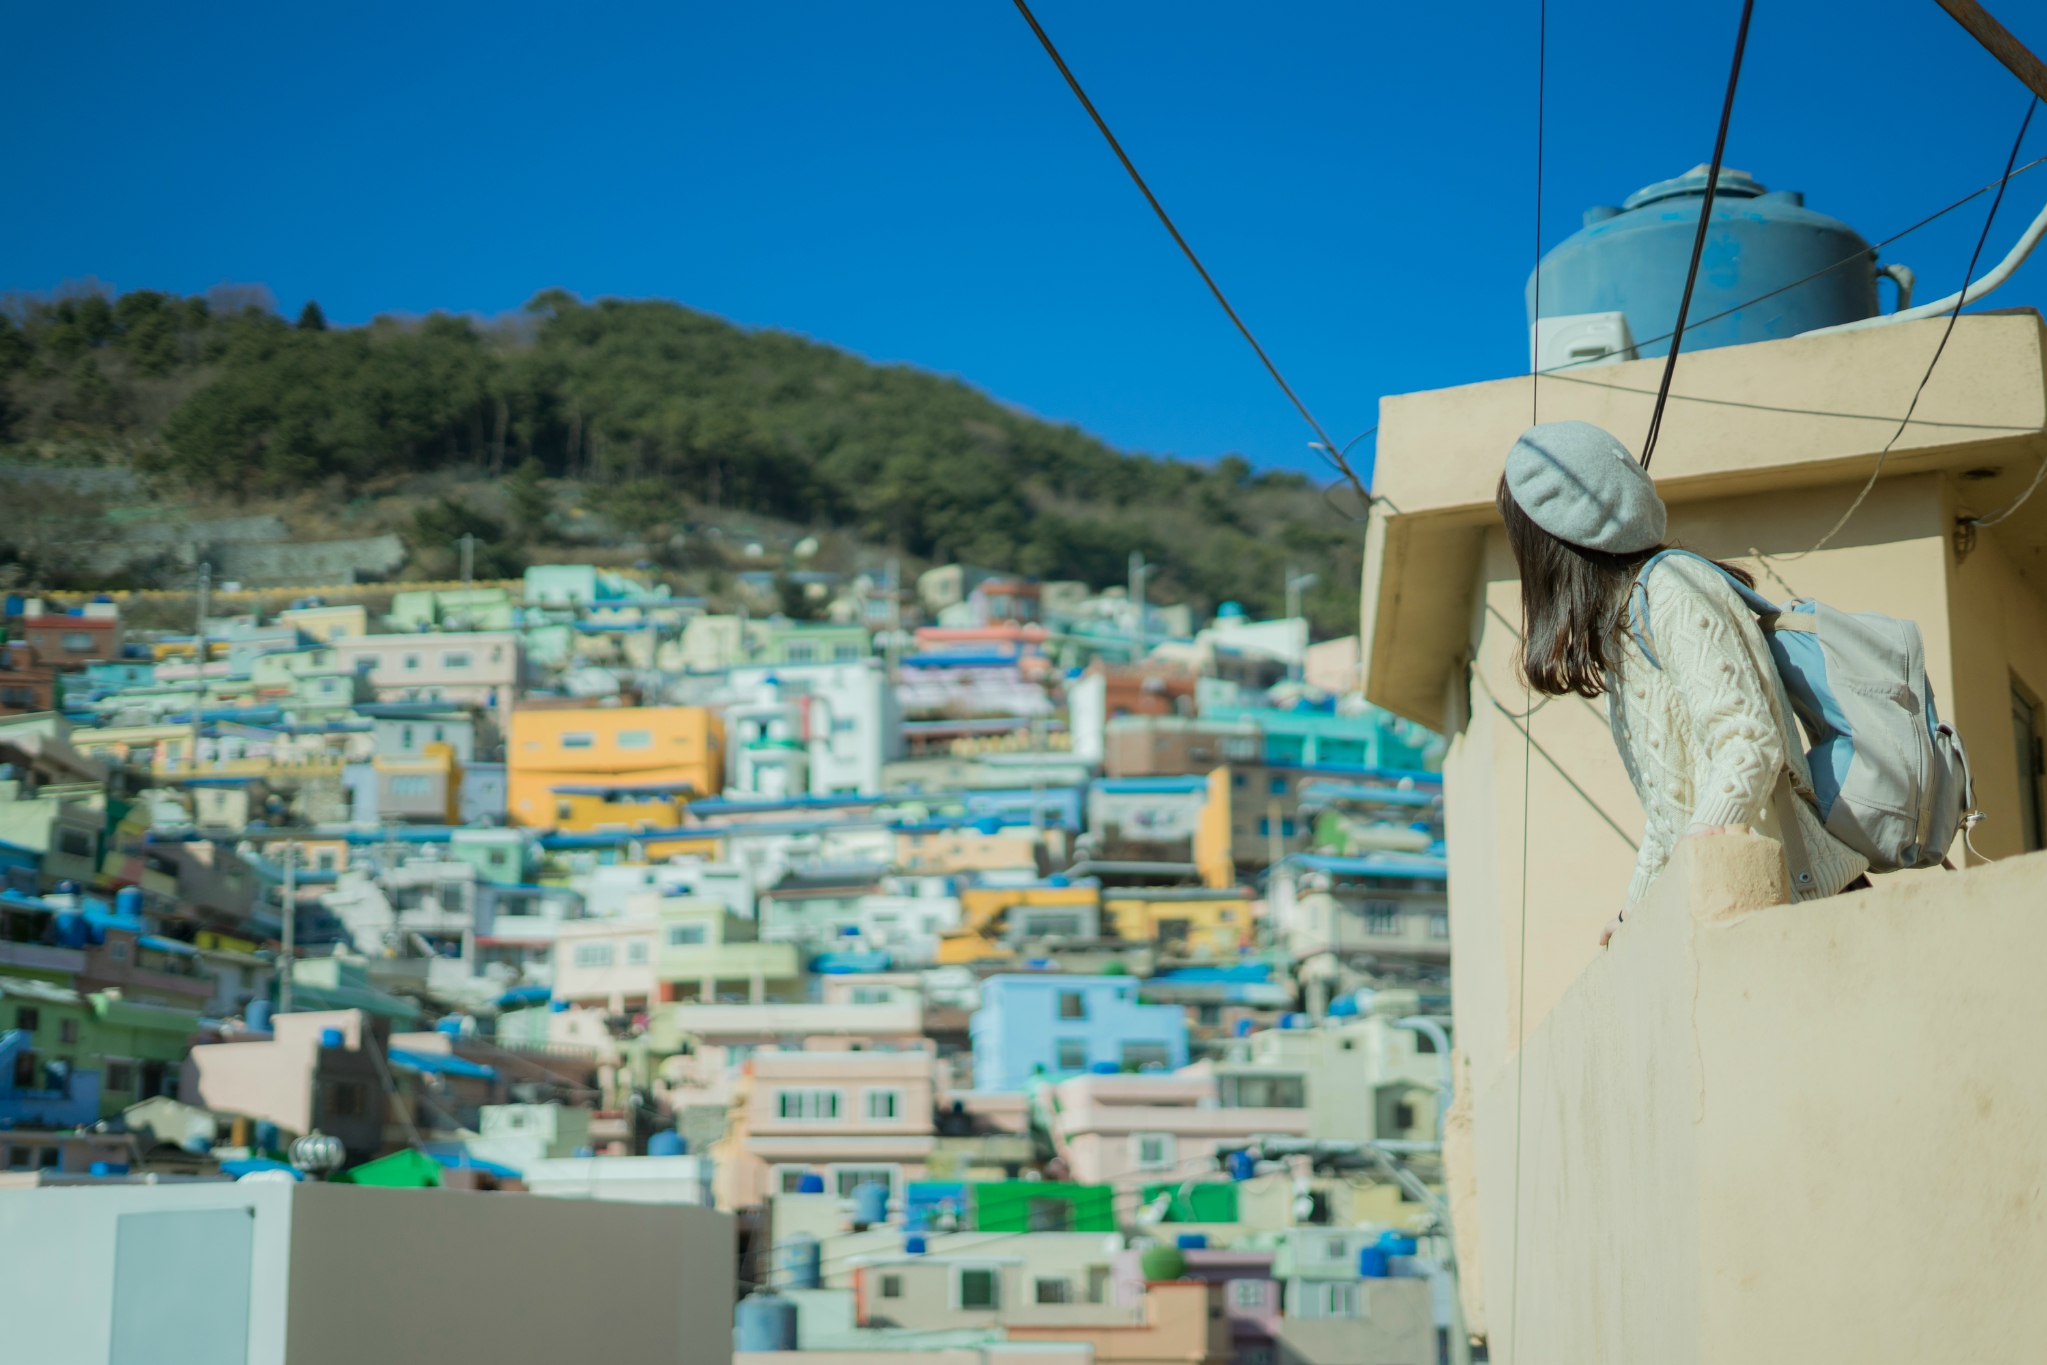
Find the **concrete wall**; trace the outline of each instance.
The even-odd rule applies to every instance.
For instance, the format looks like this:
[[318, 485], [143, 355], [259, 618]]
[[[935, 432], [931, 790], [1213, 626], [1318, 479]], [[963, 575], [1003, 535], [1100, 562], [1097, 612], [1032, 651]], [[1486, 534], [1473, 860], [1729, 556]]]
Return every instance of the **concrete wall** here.
[[2037, 1136], [2047, 1118], [2038, 1057], [2047, 1046], [2047, 1005], [2035, 968], [2047, 943], [2047, 854], [1906, 880], [1796, 908], [1784, 904], [1782, 860], [1774, 844], [1754, 835], [1687, 840], [1644, 906], [1531, 1033], [1518, 1061], [1475, 1095], [1476, 1219], [1460, 1218], [1465, 1260], [1481, 1260], [1492, 1359], [1507, 1363], [2026, 1359], [2047, 1330], [2047, 1300], [2033, 1291], [2047, 1263], [2047, 1219], [2034, 1196]]
[[[191, 1304], [198, 1321], [246, 1296], [248, 1365], [350, 1365], [369, 1358], [391, 1365], [442, 1365], [455, 1360], [490, 1360], [496, 1365], [555, 1365], [588, 1352], [593, 1323], [620, 1359], [723, 1365], [731, 1358], [732, 1228], [730, 1217], [701, 1209], [601, 1204], [442, 1190], [399, 1190], [278, 1182], [209, 1182], [177, 1186], [117, 1185], [0, 1191], [0, 1321], [6, 1322], [5, 1358], [54, 1365], [132, 1365], [183, 1360], [194, 1326], [173, 1320], [181, 1304]], [[119, 1269], [125, 1299], [116, 1299], [117, 1248], [135, 1229], [124, 1216], [203, 1214], [209, 1210], [245, 1214], [251, 1221], [246, 1284], [224, 1279], [229, 1256], [187, 1264], [172, 1254]], [[142, 1354], [118, 1349], [122, 1308], [177, 1293], [156, 1347]], [[510, 1261], [489, 1248], [519, 1248]]]

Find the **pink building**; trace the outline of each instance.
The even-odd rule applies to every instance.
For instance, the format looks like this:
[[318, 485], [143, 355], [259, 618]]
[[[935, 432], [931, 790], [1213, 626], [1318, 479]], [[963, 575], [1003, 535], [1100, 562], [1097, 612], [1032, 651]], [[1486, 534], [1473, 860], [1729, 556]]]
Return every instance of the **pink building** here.
[[1168, 1074], [1085, 1074], [1058, 1083], [1052, 1131], [1053, 1142], [1076, 1182], [1113, 1184], [1123, 1191], [1215, 1173], [1217, 1151], [1224, 1145], [1239, 1145], [1253, 1135], [1307, 1136], [1311, 1112], [1305, 1108], [1249, 1108], [1226, 1105], [1215, 1076], [1199, 1066]]
[[807, 1050], [758, 1052], [751, 1059], [740, 1112], [725, 1144], [731, 1150], [720, 1160], [720, 1178], [731, 1167], [728, 1195], [734, 1207], [761, 1203], [768, 1194], [796, 1191], [802, 1175], [822, 1175], [827, 1192], [847, 1196], [860, 1184], [880, 1181], [899, 1197], [906, 1181], [922, 1178], [925, 1162], [936, 1146], [934, 1110], [942, 1080], [936, 1059], [930, 1052]]
[[518, 636], [512, 631], [484, 631], [374, 635], [338, 638], [330, 643], [344, 669], [366, 673], [380, 701], [439, 701], [484, 707], [502, 728], [513, 706], [521, 672]]

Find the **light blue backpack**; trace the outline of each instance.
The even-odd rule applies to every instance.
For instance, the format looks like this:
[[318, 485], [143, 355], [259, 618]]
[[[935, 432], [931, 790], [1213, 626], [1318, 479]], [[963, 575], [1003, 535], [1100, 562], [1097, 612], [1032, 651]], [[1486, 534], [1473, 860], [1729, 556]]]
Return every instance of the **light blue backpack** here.
[[[1645, 562], [1630, 591], [1630, 630], [1652, 665], [1662, 668], [1652, 648], [1646, 578], [1658, 563], [1677, 554], [1698, 560], [1719, 571], [1759, 619], [1792, 712], [1808, 734], [1811, 789], [1796, 792], [1813, 806], [1829, 833], [1868, 859], [1872, 872], [1940, 866], [1958, 831], [1973, 822], [1973, 796], [1963, 744], [1952, 726], [1939, 720], [1925, 670], [1922, 637], [1916, 624], [1872, 613], [1848, 614], [1806, 598], [1776, 606], [1703, 555], [1667, 549]], [[1803, 853], [1787, 844], [1796, 875]]]

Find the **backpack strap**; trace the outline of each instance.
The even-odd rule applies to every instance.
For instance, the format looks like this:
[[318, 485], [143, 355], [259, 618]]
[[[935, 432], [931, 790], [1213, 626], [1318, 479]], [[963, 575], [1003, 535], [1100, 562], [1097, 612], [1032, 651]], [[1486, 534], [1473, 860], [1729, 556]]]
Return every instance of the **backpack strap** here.
[[1779, 775], [1772, 801], [1780, 827], [1781, 840], [1789, 875], [1789, 885], [1794, 901], [1813, 895], [1816, 883], [1803, 833], [1797, 821], [1796, 807], [1801, 799], [1794, 790], [1794, 781], [1788, 765]]
[[1675, 555], [1703, 562], [1722, 576], [1751, 610], [1761, 617], [1782, 617], [1783, 609], [1762, 596], [1719, 564], [1696, 553], [1679, 549], [1668, 549], [1658, 553], [1645, 562], [1629, 589], [1629, 629], [1648, 662], [1660, 671], [1662, 666], [1653, 649], [1646, 583], [1647, 576], [1659, 563]]

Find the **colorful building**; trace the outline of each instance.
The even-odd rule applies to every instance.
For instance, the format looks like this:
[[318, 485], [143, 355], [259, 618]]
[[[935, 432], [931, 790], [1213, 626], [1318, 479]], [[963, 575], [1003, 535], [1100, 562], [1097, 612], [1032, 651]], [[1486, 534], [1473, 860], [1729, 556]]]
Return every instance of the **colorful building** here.
[[683, 784], [702, 796], [723, 790], [724, 742], [722, 723], [715, 714], [702, 707], [599, 707], [583, 709], [522, 709], [513, 714], [508, 747], [509, 819], [519, 825], [589, 830], [608, 823], [629, 827], [642, 822], [632, 812], [635, 792], [671, 798]]

